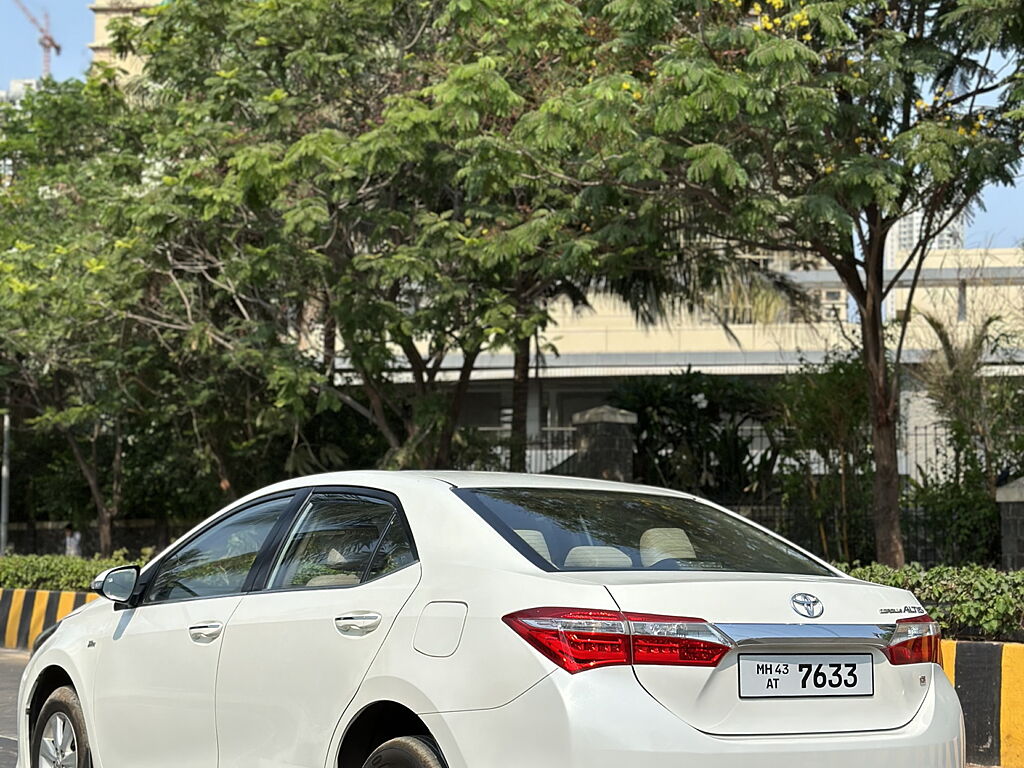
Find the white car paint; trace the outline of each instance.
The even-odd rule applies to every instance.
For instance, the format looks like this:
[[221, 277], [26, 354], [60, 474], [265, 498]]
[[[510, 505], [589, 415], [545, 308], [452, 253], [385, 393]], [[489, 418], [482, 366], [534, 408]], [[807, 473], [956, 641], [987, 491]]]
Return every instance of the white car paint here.
[[[830, 768], [861, 767], [873, 760], [942, 768], [963, 768], [962, 716], [955, 694], [937, 664], [891, 665], [878, 648], [873, 648], [876, 691], [870, 698], [739, 700], [735, 648], [715, 667], [610, 666], [570, 674], [528, 644], [501, 620], [513, 611], [546, 606], [691, 616], [724, 625], [808, 625], [787, 604], [794, 592], [813, 592], [827, 607], [819, 623], [870, 626], [895, 620], [879, 620], [879, 611], [899, 605], [921, 610], [910, 593], [856, 581], [826, 566], [832, 577], [686, 572], [547, 572], [528, 560], [453, 493], [452, 487], [519, 487], [641, 492], [692, 499], [677, 492], [574, 478], [481, 473], [350, 472], [294, 479], [254, 493], [210, 518], [214, 522], [252, 501], [277, 492], [327, 486], [375, 489], [395, 494], [403, 507], [419, 556], [416, 564], [360, 586], [237, 595], [116, 610], [109, 601], [94, 601], [69, 617], [31, 659], [22, 681], [18, 704], [24, 713], [43, 670], [62, 669], [79, 692], [98, 768], [145, 768], [149, 766], [333, 768], [355, 717], [378, 701], [396, 702], [419, 716], [437, 742], [450, 768], [656, 768], [684, 760], [712, 768], [828, 764]], [[865, 644], [781, 640], [767, 651], [865, 653]], [[339, 632], [334, 619], [359, 612], [380, 614], [380, 625], [362, 636]], [[223, 625], [209, 642], [194, 642], [187, 628], [203, 622]], [[20, 726], [19, 768], [30, 768], [27, 713]], [[143, 570], [148, 575], [173, 546]]]

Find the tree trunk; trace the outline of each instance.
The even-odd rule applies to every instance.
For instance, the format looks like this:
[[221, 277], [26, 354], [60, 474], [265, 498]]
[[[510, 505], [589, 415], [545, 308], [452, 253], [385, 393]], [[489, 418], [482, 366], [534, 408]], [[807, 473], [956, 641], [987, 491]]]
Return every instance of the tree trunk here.
[[875, 471], [873, 495], [874, 507], [874, 524], [876, 544], [876, 558], [878, 562], [897, 568], [903, 566], [905, 562], [900, 520], [900, 481], [897, 454], [897, 425], [895, 420], [888, 416], [888, 407], [875, 408], [872, 431], [875, 463]]
[[98, 542], [99, 554], [103, 557], [110, 557], [113, 551], [113, 525], [114, 517], [108, 505], [98, 506], [97, 522], [98, 532]]
[[891, 380], [892, 374], [886, 357], [880, 298], [875, 301], [870, 300], [873, 292], [869, 289], [869, 300], [862, 312], [863, 356], [868, 378], [875, 473], [873, 483], [873, 515], [877, 561], [893, 567], [901, 567], [905, 561], [900, 520], [900, 485], [897, 434], [899, 412], [898, 389]]
[[327, 380], [329, 386], [333, 386], [335, 377], [335, 364], [337, 344], [337, 324], [334, 315], [331, 313], [329, 304], [325, 304], [326, 308], [326, 313], [323, 328], [323, 344], [324, 374]]
[[529, 372], [531, 360], [531, 338], [527, 336], [516, 341], [514, 348], [514, 373], [512, 385], [512, 417], [510, 447], [510, 472], [526, 472], [527, 417], [529, 398]]
[[112, 532], [113, 526], [113, 515], [103, 493], [95, 466], [86, 460], [76, 439], [68, 430], [64, 434], [83, 476], [87, 483], [97, 514], [97, 520], [100, 554], [106, 558], [113, 552]]
[[452, 392], [447, 415], [438, 438], [438, 445], [435, 454], [432, 468], [441, 469], [451, 468], [453, 459], [452, 446], [461, 413], [462, 408], [470, 383], [476, 360], [479, 355], [479, 350], [471, 352], [464, 352], [463, 364], [460, 370], [459, 378]]

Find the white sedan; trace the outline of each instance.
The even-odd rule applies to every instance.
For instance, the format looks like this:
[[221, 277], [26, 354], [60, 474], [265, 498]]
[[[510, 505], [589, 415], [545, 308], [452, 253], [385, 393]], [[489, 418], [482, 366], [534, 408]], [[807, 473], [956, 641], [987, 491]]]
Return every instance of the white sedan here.
[[964, 763], [961, 709], [941, 666], [939, 629], [910, 593], [855, 580], [744, 518], [681, 492], [571, 478], [506, 474], [351, 472], [291, 480], [255, 493], [196, 527], [141, 571], [125, 567], [101, 574], [93, 587], [107, 598], [82, 607], [41, 639], [21, 681], [20, 768], [661, 768], [684, 765], [719, 768], [914, 766], [960, 768]]

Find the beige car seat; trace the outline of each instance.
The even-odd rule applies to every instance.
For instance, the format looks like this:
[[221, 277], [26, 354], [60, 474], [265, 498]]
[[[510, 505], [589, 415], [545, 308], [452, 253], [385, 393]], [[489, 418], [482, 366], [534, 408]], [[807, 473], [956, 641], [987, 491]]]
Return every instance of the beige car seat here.
[[644, 567], [650, 567], [662, 560], [669, 559], [695, 559], [696, 555], [695, 550], [687, 534], [681, 528], [652, 528], [643, 533], [640, 540], [640, 553], [641, 561]]

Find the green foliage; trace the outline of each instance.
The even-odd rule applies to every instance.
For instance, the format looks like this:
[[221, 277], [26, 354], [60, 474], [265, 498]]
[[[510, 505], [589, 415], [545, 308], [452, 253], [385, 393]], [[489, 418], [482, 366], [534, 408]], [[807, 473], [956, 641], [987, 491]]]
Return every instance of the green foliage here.
[[783, 506], [799, 510], [814, 521], [814, 531], [804, 531], [803, 536], [816, 542], [815, 550], [824, 556], [849, 560], [870, 556], [873, 550], [873, 535], [863, 511], [871, 508], [871, 487], [874, 471], [870, 442], [868, 395], [862, 362], [852, 353], [832, 353], [820, 364], [804, 363], [800, 370], [785, 377], [778, 390], [779, 402], [776, 421], [770, 428], [778, 431], [781, 446], [776, 481]]
[[92, 580], [101, 572], [112, 567], [133, 564], [143, 565], [145, 561], [135, 561], [127, 559], [123, 551], [119, 551], [109, 558], [86, 559], [53, 555], [8, 555], [0, 558], [0, 589], [28, 589], [62, 591], [87, 591]]
[[897, 569], [878, 564], [863, 566], [841, 566], [855, 578], [909, 590], [915, 594], [931, 616], [941, 624], [945, 636], [958, 639], [1024, 641], [1024, 571], [1004, 572], [980, 566], [922, 568], [916, 564]]
[[[106, 532], [126, 509], [199, 510], [261, 484], [268, 476], [374, 463], [396, 468], [451, 465], [461, 404], [479, 356], [545, 333], [556, 297], [584, 304], [589, 291], [614, 291], [649, 323], [671, 307], [705, 305], [746, 277], [769, 289], [779, 286], [737, 255], [763, 250], [794, 252], [794, 266], [819, 257], [838, 269], [865, 317], [882, 322], [884, 233], [907, 211], [961, 209], [988, 183], [1011, 183], [1019, 164], [1024, 86], [1019, 79], [1022, 29], [1007, 0], [975, 0], [954, 9], [940, 0], [914, 0], [885, 13], [863, 0], [782, 2], [777, 15], [749, 25], [753, 3], [700, 0], [530, 0], [397, 3], [374, 0], [178, 0], [147, 9], [145, 26], [124, 19], [117, 33], [117, 48], [146, 57], [145, 78], [119, 80], [101, 67], [86, 83], [46, 84], [17, 108], [0, 108], [0, 157], [11, 158], [13, 177], [0, 188], [0, 374], [12, 393], [19, 423], [33, 430], [50, 477], [75, 466]], [[736, 430], [692, 454], [680, 483], [759, 488]], [[887, 387], [885, 349], [877, 346], [870, 370], [878, 392]], [[990, 49], [1007, 64], [995, 73], [983, 65]], [[976, 93], [990, 93], [998, 108], [980, 108]], [[132, 491], [152, 480], [152, 494]]]
[[[935, 237], [954, 215], [972, 208], [986, 184], [1013, 185], [1024, 154], [1024, 29], [1009, 0], [911, 0], [896, 4], [863, 0], [676, 0], [664, 3], [616, 0], [584, 4], [585, 55], [590, 61], [587, 83], [558, 91], [534, 113], [524, 115], [512, 136], [527, 157], [595, 220], [595, 242], [658, 261], [670, 247], [686, 262], [720, 267], [750, 253], [783, 253], [833, 269], [858, 308], [876, 464], [874, 502], [879, 556], [896, 564], [903, 562], [899, 524], [900, 480], [896, 458], [900, 342], [890, 346], [884, 332], [885, 306], [891, 305], [898, 281], [888, 279], [886, 269], [913, 278]], [[885, 244], [895, 223], [912, 213], [923, 213], [925, 225], [919, 243], [893, 263]], [[558, 136], [548, 149], [532, 140], [539, 135]]]
[[984, 473], [976, 464], [964, 472], [959, 480], [954, 480], [951, 472], [937, 478], [925, 477], [921, 483], [914, 483], [906, 494], [908, 503], [919, 509], [933, 541], [938, 560], [947, 563], [971, 563], [990, 564], [998, 561], [1000, 554], [1000, 518], [999, 507], [987, 486]]
[[714, 376], [688, 371], [670, 376], [626, 379], [610, 394], [611, 405], [638, 413], [636, 469], [644, 482], [703, 494], [725, 503], [754, 498], [768, 491], [776, 457], [774, 449], [754, 452], [748, 428], [767, 421], [774, 407], [771, 391], [732, 377]]
[[948, 476], [940, 479], [951, 484], [976, 484], [987, 487], [990, 496], [994, 498], [998, 477], [1001, 472], [1011, 475], [1024, 469], [1020, 427], [1024, 411], [1024, 391], [1015, 378], [986, 376], [982, 370], [994, 360], [1008, 359], [1015, 342], [1013, 334], [1005, 329], [1000, 317], [991, 316], [964, 331], [950, 327], [937, 317], [926, 315], [926, 319], [940, 346], [913, 373], [950, 434], [952, 461]]
[[983, 375], [983, 369], [992, 359], [1000, 359], [1012, 340], [1009, 334], [1000, 330], [1000, 317], [990, 317], [964, 331], [950, 327], [936, 316], [924, 316], [940, 345], [913, 373], [950, 435], [937, 470], [929, 464], [919, 468], [923, 475], [922, 481], [912, 483], [906, 494], [909, 503], [921, 509], [932, 530], [942, 534], [934, 536], [939, 555], [945, 562], [993, 563], [999, 556], [1000, 518], [995, 496], [999, 474], [1014, 478], [1022, 469], [1020, 424], [1024, 409], [1024, 397], [1016, 379]]

